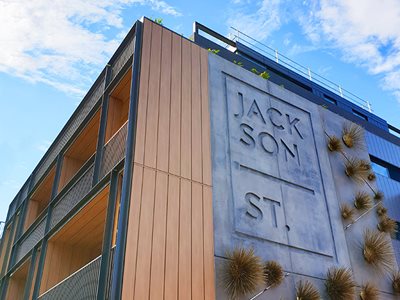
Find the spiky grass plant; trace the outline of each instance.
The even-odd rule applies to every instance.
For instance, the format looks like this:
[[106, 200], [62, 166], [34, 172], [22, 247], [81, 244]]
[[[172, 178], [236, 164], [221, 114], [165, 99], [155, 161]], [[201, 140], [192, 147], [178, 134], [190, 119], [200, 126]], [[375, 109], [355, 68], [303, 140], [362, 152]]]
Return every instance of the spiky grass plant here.
[[398, 228], [397, 227], [397, 222], [394, 220], [386, 216], [383, 216], [377, 226], [379, 230], [383, 232], [388, 233], [392, 236], [394, 235]]
[[362, 247], [363, 251], [363, 255], [366, 262], [376, 268], [380, 270], [391, 270], [393, 266], [394, 260], [394, 254], [391, 242], [384, 233], [378, 231], [374, 231], [367, 229], [364, 233], [364, 243]]
[[321, 300], [320, 295], [318, 291], [314, 285], [309, 281], [299, 281], [296, 287], [296, 300]]
[[360, 166], [363, 170], [368, 171], [370, 171], [372, 167], [371, 166], [370, 162], [366, 160], [362, 159], [360, 161]]
[[380, 203], [377, 207], [377, 210], [376, 211], [378, 216], [381, 217], [385, 216], [387, 212], [387, 208], [386, 208], [382, 205]]
[[364, 145], [364, 132], [363, 128], [353, 123], [346, 123], [343, 128], [342, 133], [342, 139], [345, 145], [349, 148], [363, 149]]
[[364, 179], [368, 174], [368, 170], [366, 170], [361, 160], [351, 157], [352, 158], [348, 158], [345, 162], [345, 173], [348, 177], [352, 179], [358, 183], [363, 183]]
[[325, 284], [327, 293], [331, 300], [344, 300], [353, 299], [355, 295], [355, 289], [356, 285], [352, 277], [352, 274], [350, 270], [346, 268], [339, 268], [333, 267], [328, 270], [327, 277]]
[[370, 283], [367, 283], [361, 287], [360, 296], [361, 299], [364, 300], [378, 300], [379, 298], [379, 292], [377, 288], [374, 284]]
[[373, 206], [370, 195], [367, 193], [363, 191], [359, 191], [355, 196], [354, 201], [354, 205], [358, 210], [363, 211], [369, 209]]
[[329, 150], [329, 151], [334, 152], [339, 152], [343, 150], [343, 147], [341, 142], [340, 139], [335, 136], [329, 136], [328, 138], [328, 142], [327, 146]]
[[376, 180], [376, 176], [374, 172], [373, 174], [372, 172], [368, 174], [367, 179], [372, 182]]
[[384, 199], [384, 195], [382, 191], [376, 191], [374, 194], [374, 200], [378, 202], [378, 201], [382, 201]]
[[263, 283], [263, 267], [260, 258], [254, 254], [254, 250], [252, 249], [247, 250], [242, 248], [237, 248], [232, 251], [227, 252], [227, 256], [228, 260], [224, 266], [222, 280], [224, 286], [227, 293], [232, 299], [236, 299], [241, 296], [255, 291], [259, 285]]
[[340, 206], [341, 215], [344, 220], [352, 220], [355, 212], [354, 208], [350, 206], [350, 205], [346, 203], [342, 203]]
[[392, 273], [392, 283], [393, 291], [396, 293], [400, 293], [400, 271], [399, 271]]
[[274, 261], [267, 261], [264, 265], [263, 273], [264, 275], [264, 281], [266, 286], [269, 287], [277, 286], [282, 283], [283, 280], [285, 276], [284, 271], [282, 267], [278, 262]]

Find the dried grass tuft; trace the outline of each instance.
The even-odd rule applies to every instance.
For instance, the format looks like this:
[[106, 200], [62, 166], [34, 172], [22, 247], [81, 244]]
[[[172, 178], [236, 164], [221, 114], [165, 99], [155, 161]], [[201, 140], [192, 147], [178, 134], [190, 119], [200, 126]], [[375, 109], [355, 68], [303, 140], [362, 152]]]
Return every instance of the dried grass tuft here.
[[355, 212], [354, 208], [350, 206], [350, 205], [346, 203], [342, 203], [340, 206], [341, 215], [344, 220], [352, 220], [355, 213]]
[[226, 291], [232, 299], [236, 299], [241, 296], [255, 291], [259, 285], [263, 283], [263, 267], [260, 258], [254, 254], [254, 250], [252, 249], [247, 250], [242, 248], [237, 248], [231, 252], [227, 252], [227, 256], [228, 260], [225, 264], [223, 271], [222, 280]]
[[283, 280], [285, 276], [284, 271], [282, 267], [278, 262], [274, 261], [267, 261], [264, 265], [264, 279], [266, 286], [277, 286], [282, 283]]
[[376, 211], [378, 216], [380, 217], [385, 216], [387, 212], [387, 207], [386, 209], [383, 205], [379, 204], [377, 207], [377, 210]]
[[376, 192], [375, 192], [374, 196], [374, 200], [377, 201], [382, 201], [384, 198], [384, 193], [382, 191], [378, 191]]
[[360, 161], [360, 166], [363, 170], [368, 171], [370, 171], [372, 167], [371, 166], [370, 162], [366, 160], [362, 159]]
[[392, 270], [393, 265], [394, 261], [394, 254], [391, 242], [384, 233], [377, 231], [372, 231], [367, 229], [364, 233], [363, 255], [366, 262], [370, 264], [376, 268], [382, 270]]
[[335, 136], [329, 136], [328, 139], [328, 144], [327, 144], [329, 151], [334, 152], [339, 152], [343, 150], [343, 147], [341, 142], [340, 139]]
[[369, 194], [363, 191], [359, 191], [355, 196], [354, 201], [354, 205], [358, 210], [363, 211], [371, 208], [373, 205], [371, 198]]
[[396, 293], [400, 293], [400, 271], [399, 271], [392, 273], [392, 283], [393, 291]]
[[339, 268], [333, 267], [328, 270], [327, 277], [325, 284], [328, 295], [331, 300], [344, 300], [353, 299], [355, 295], [355, 289], [356, 285], [352, 277], [352, 274], [350, 270], [345, 268]]
[[367, 283], [361, 287], [360, 296], [361, 299], [364, 300], [378, 300], [379, 298], [379, 293], [378, 289], [374, 284], [370, 283]]
[[321, 299], [318, 291], [314, 285], [311, 282], [307, 281], [299, 281], [296, 287], [296, 300], [317, 300]]
[[350, 158], [345, 161], [345, 174], [350, 178], [359, 183], [362, 183], [369, 173], [369, 171], [365, 169], [365, 166], [361, 160], [354, 158]]
[[342, 139], [344, 143], [348, 148], [363, 149], [364, 147], [364, 132], [363, 128], [353, 123], [348, 122], [344, 126], [342, 132]]
[[392, 236], [394, 235], [398, 228], [397, 227], [397, 222], [394, 220], [386, 216], [384, 218], [383, 216], [377, 226], [379, 230], [383, 232], [388, 233]]
[[373, 174], [372, 172], [368, 174], [367, 179], [372, 182], [376, 180], [376, 176], [374, 172]]

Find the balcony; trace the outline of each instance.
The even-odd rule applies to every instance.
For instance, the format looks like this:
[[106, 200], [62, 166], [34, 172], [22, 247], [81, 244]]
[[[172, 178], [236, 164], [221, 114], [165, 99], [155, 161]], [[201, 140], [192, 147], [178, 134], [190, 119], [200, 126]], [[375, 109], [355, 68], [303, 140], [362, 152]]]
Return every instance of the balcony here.
[[[90, 280], [98, 278], [98, 271], [87, 271], [89, 270], [98, 270], [96, 259], [101, 254], [102, 248], [109, 191], [109, 185], [103, 189], [57, 232], [49, 239], [48, 244], [40, 289], [40, 299], [60, 299], [54, 295], [60, 290], [56, 286], [61, 285], [62, 282], [67, 284], [79, 279], [83, 285], [85, 280]], [[70, 286], [65, 290], [69, 293], [73, 293], [73, 288]], [[90, 286], [85, 286], [84, 291], [90, 293]], [[67, 298], [77, 299], [74, 295]], [[81, 287], [78, 292], [83, 292]]]
[[23, 263], [10, 277], [9, 280], [9, 285], [7, 290], [6, 299], [9, 300], [23, 299], [24, 297], [25, 288], [29, 271], [31, 260], [29, 259]]
[[34, 222], [42, 213], [48, 205], [50, 201], [55, 175], [55, 166], [53, 166], [47, 175], [37, 188], [30, 198], [28, 204], [28, 209], [24, 226], [24, 233]]

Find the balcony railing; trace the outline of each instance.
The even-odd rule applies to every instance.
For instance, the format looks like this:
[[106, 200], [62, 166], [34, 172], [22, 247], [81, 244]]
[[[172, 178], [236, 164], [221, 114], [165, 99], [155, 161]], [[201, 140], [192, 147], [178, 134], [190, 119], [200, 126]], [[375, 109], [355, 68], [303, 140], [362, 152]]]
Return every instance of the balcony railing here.
[[112, 65], [111, 80], [112, 81], [116, 76], [128, 60], [133, 54], [134, 50], [135, 38], [135, 36], [131, 36], [130, 39], [124, 48], [121, 52], [116, 58]]
[[[77, 300], [96, 299], [99, 282], [101, 261], [102, 256], [100, 255], [77, 271], [69, 276], [53, 287], [38, 297], [38, 300], [57, 299], [72, 299]], [[113, 259], [114, 247], [111, 251], [110, 260], [110, 265], [106, 289], [106, 295], [109, 295], [111, 280], [110, 282]]]
[[19, 244], [18, 246], [15, 263], [18, 263], [28, 252], [34, 248], [34, 247], [44, 236], [46, 224], [47, 216], [45, 216], [27, 235]]
[[81, 177], [79, 177], [66, 193], [60, 198], [54, 206], [51, 217], [50, 228], [52, 228], [58, 224], [83, 198], [90, 191], [92, 187], [92, 183], [94, 167], [93, 162], [87, 169]]
[[127, 128], [128, 120], [112, 137], [105, 145], [103, 151], [102, 162], [101, 167], [100, 178], [103, 178], [115, 166], [125, 157], [125, 150], [127, 135]]

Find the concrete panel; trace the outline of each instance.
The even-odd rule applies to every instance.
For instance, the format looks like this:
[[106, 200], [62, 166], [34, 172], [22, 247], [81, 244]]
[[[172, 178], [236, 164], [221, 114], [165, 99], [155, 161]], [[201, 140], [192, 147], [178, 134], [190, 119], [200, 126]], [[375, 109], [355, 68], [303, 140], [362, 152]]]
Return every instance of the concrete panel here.
[[[345, 120], [337, 115], [327, 116], [324, 109], [297, 95], [213, 54], [209, 54], [209, 73], [213, 187], [214, 230], [217, 298], [222, 300], [226, 297], [220, 283], [221, 266], [226, 256], [226, 251], [238, 246], [254, 248], [256, 254], [264, 260], [276, 260], [291, 274], [277, 290], [266, 293], [258, 299], [293, 299], [297, 278], [305, 278], [315, 282], [322, 294], [324, 290], [323, 283], [328, 269], [332, 266], [353, 267], [357, 281], [360, 285], [367, 280], [378, 282], [382, 291], [391, 292], [386, 281], [373, 274], [362, 275], [365, 266], [356, 260], [362, 259], [359, 235], [354, 243], [348, 243], [340, 214], [339, 204], [343, 198], [351, 200], [354, 195], [353, 182], [349, 182], [343, 172], [343, 161], [333, 161], [327, 148], [325, 130], [334, 128], [336, 134], [340, 134], [341, 126]], [[363, 155], [366, 159], [368, 154], [365, 150]]]

